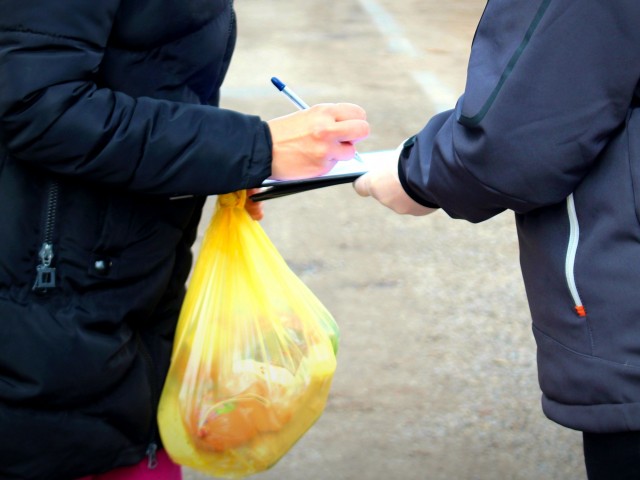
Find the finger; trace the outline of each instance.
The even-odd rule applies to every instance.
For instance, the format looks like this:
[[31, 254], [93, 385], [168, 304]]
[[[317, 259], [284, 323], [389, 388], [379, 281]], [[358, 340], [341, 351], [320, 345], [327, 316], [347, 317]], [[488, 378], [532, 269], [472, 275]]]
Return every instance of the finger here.
[[354, 145], [350, 142], [340, 142], [331, 146], [328, 152], [328, 156], [333, 162], [349, 160], [353, 159], [356, 153], [356, 149]]
[[261, 189], [257, 188], [247, 189], [247, 198], [245, 202], [245, 209], [249, 214], [253, 220], [261, 220], [264, 216], [262, 202], [255, 202], [250, 198], [252, 194], [258, 193]]
[[361, 107], [355, 104], [349, 103], [335, 103], [337, 104], [332, 104], [329, 108], [337, 122], [354, 119], [366, 120], [366, 111]]
[[331, 135], [337, 140], [341, 142], [351, 142], [356, 143], [368, 137], [370, 133], [370, 128], [369, 123], [364, 120], [356, 119], [350, 119], [352, 120], [337, 121], [331, 128]]
[[248, 212], [252, 219], [257, 221], [261, 220], [264, 216], [263, 210], [261, 205], [257, 204], [249, 205], [247, 204], [245, 207], [246, 211]]
[[370, 191], [370, 178], [369, 174], [364, 174], [356, 179], [353, 183], [354, 188], [359, 195], [363, 197], [367, 197], [371, 196]]

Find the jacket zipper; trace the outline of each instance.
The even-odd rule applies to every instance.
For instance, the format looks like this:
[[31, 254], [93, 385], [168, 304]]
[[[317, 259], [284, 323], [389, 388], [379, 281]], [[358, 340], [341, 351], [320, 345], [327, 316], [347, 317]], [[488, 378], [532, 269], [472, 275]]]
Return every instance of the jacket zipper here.
[[43, 241], [38, 254], [40, 262], [36, 268], [36, 278], [32, 290], [39, 293], [46, 293], [47, 291], [56, 287], [56, 268], [52, 266], [54, 255], [53, 235], [55, 226], [58, 207], [59, 185], [57, 181], [52, 181], [49, 186], [47, 196]]
[[574, 304], [574, 309], [579, 317], [586, 317], [586, 311], [581, 299], [576, 285], [574, 272], [576, 255], [579, 241], [580, 231], [573, 193], [567, 197], [567, 210], [569, 219], [570, 233], [568, 247], [565, 262], [565, 274], [567, 282]]
[[155, 469], [158, 465], [157, 454], [158, 447], [156, 441], [151, 441], [148, 446], [146, 451], [146, 455], [148, 459], [147, 466], [151, 470]]
[[[142, 340], [140, 334], [136, 334], [138, 346], [141, 353], [149, 374], [151, 391], [153, 404], [152, 412], [156, 412], [156, 406], [159, 399], [159, 391], [157, 378], [152, 358]], [[152, 424], [150, 439], [146, 451], [146, 455], [148, 459], [147, 464], [148, 469], [153, 470], [158, 466], [157, 456], [158, 446], [158, 435], [155, 414], [151, 418], [151, 426]]]

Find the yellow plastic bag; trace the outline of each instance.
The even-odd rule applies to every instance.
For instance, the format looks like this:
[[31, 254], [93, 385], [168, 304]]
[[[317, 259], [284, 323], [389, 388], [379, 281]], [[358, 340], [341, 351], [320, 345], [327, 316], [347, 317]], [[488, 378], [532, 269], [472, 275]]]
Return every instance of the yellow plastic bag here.
[[220, 196], [212, 219], [204, 238], [178, 322], [170, 369], [161, 396], [158, 415], [161, 438], [169, 454], [176, 463], [219, 477], [242, 477], [265, 470], [274, 465], [318, 419], [324, 410], [335, 370], [339, 332], [333, 317], [315, 296], [289, 268], [259, 224], [252, 220], [244, 208], [245, 191]]

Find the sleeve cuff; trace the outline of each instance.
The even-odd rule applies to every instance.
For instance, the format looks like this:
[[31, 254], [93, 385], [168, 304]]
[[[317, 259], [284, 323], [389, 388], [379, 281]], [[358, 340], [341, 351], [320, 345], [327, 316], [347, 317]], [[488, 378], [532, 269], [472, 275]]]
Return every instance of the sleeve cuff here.
[[402, 167], [402, 158], [408, 158], [410, 152], [415, 142], [415, 135], [406, 140], [400, 153], [398, 164], [398, 177], [402, 187], [410, 198], [419, 204], [429, 208], [437, 209], [441, 206], [425, 200], [412, 191], [407, 181], [405, 173]]
[[256, 136], [251, 158], [248, 165], [246, 176], [247, 179], [245, 188], [255, 188], [260, 186], [264, 180], [271, 175], [272, 157], [272, 137], [267, 122], [261, 120], [256, 130]]

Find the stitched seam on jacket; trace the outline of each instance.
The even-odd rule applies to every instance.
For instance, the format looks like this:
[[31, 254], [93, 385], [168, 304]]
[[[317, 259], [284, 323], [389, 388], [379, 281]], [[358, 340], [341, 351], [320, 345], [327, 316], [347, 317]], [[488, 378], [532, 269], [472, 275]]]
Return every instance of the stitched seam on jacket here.
[[43, 36], [49, 38], [63, 39], [67, 40], [78, 41], [88, 43], [86, 39], [69, 36], [51, 33], [36, 31], [31, 29], [11, 27], [5, 26], [0, 25], [0, 30], [6, 32], [10, 32]]
[[550, 341], [559, 346], [563, 349], [572, 354], [582, 357], [599, 361], [616, 366], [620, 367], [629, 368], [635, 368], [640, 369], [640, 365], [636, 365], [631, 363], [622, 363], [600, 357], [576, 351], [568, 347], [551, 336], [542, 331], [539, 327], [533, 325], [533, 329]]
[[552, 0], [544, 0], [529, 27], [522, 41], [512, 56], [501, 76], [498, 83], [485, 103], [479, 112], [472, 117], [468, 117], [461, 114], [458, 121], [464, 125], [469, 126], [477, 126], [482, 120], [485, 117], [514, 68], [542, 19], [551, 1]]

